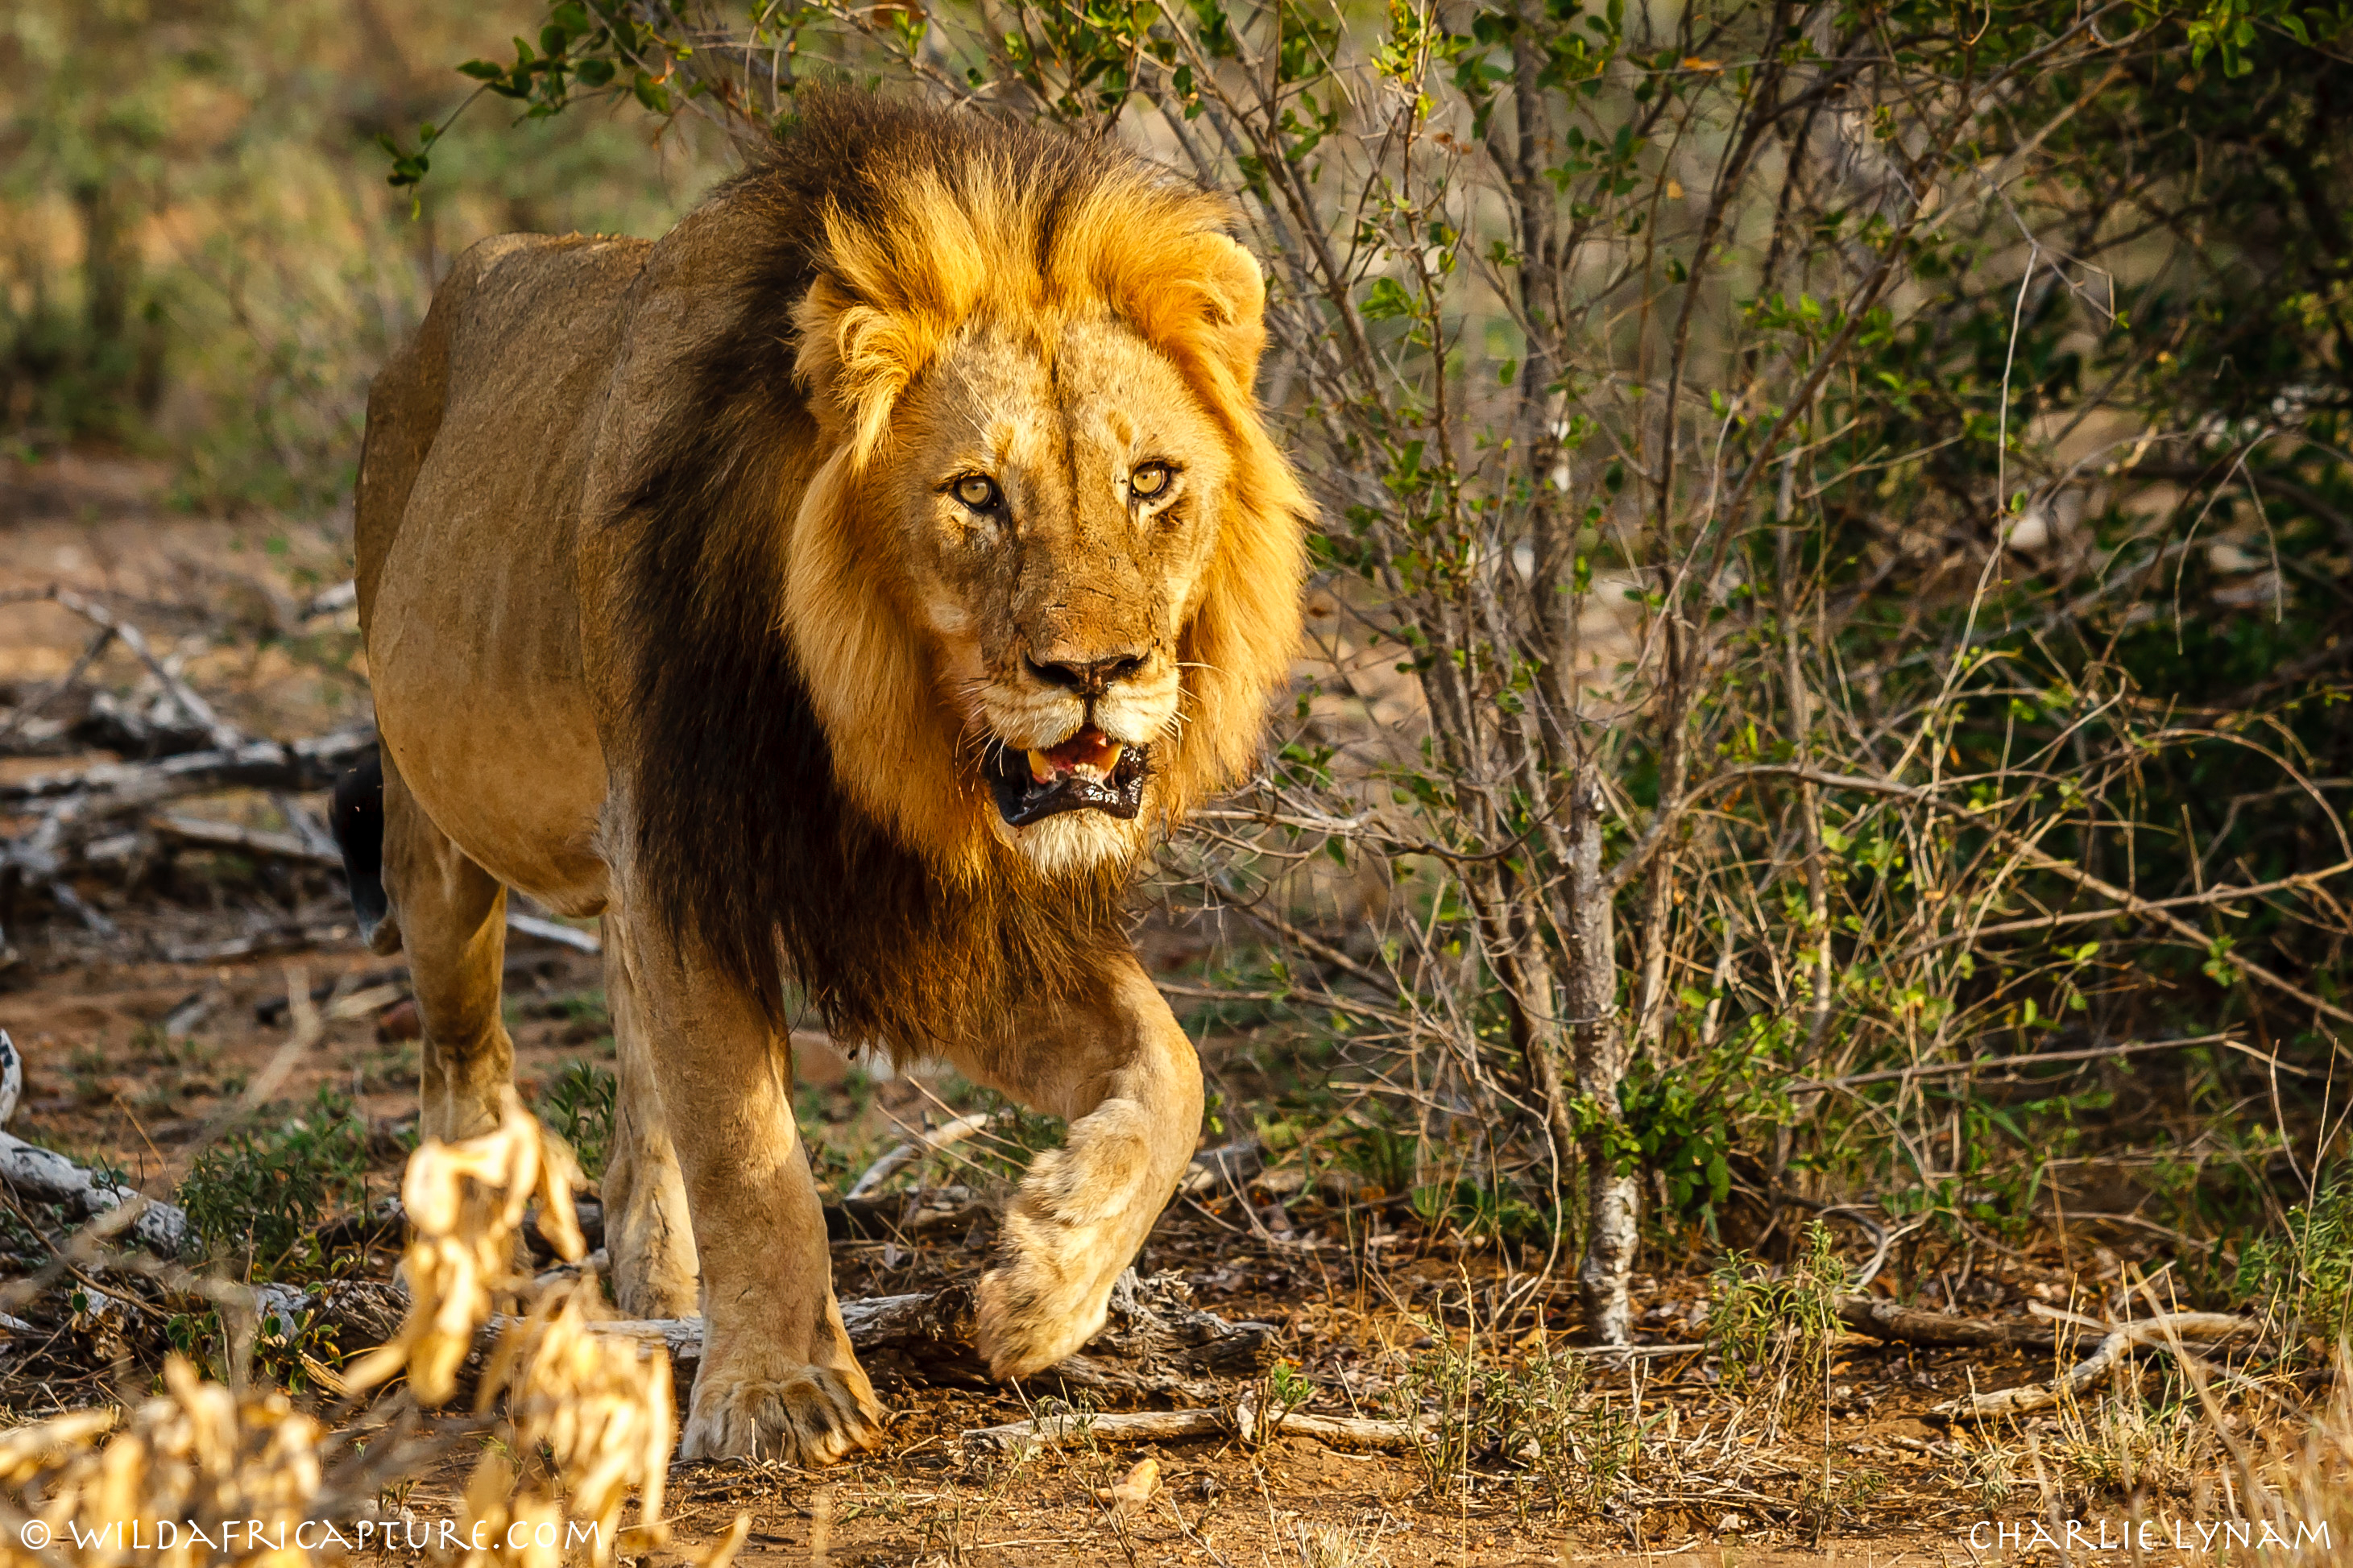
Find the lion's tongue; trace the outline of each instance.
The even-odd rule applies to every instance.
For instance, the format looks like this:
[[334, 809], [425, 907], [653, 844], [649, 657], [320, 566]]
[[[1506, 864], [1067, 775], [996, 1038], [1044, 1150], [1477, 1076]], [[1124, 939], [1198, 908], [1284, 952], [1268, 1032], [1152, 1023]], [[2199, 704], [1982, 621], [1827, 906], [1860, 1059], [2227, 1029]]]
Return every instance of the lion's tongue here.
[[1049, 750], [1032, 750], [1028, 753], [1032, 779], [1040, 784], [1050, 784], [1059, 778], [1083, 769], [1099, 777], [1107, 777], [1119, 762], [1124, 746], [1090, 724], [1063, 742]]

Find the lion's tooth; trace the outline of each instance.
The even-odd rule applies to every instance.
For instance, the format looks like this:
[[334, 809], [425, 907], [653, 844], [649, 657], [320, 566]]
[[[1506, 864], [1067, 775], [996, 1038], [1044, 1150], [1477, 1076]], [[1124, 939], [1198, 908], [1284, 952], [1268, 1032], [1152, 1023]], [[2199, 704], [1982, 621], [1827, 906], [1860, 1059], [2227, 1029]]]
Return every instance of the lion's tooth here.
[[1113, 742], [1108, 745], [1100, 763], [1101, 770], [1106, 777], [1117, 767], [1124, 749], [1124, 743]]
[[1050, 783], [1054, 776], [1054, 766], [1051, 759], [1044, 751], [1029, 750], [1027, 753], [1033, 780], [1039, 784]]

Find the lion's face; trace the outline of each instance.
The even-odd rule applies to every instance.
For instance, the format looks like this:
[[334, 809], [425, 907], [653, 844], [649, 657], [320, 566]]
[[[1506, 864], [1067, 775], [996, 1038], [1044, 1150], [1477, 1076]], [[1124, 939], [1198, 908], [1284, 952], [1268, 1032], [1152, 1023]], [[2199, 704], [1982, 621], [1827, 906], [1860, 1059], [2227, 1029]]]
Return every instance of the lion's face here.
[[1071, 869], [1135, 848], [1157, 750], [1166, 750], [1184, 719], [1180, 635], [1198, 602], [1231, 475], [1225, 439], [1166, 359], [1122, 326], [1106, 320], [1066, 325], [1049, 347], [984, 329], [950, 344], [902, 399], [894, 431], [892, 494], [913, 613], [934, 647], [940, 692], [960, 725], [965, 777], [976, 766], [994, 828], [1050, 871]]

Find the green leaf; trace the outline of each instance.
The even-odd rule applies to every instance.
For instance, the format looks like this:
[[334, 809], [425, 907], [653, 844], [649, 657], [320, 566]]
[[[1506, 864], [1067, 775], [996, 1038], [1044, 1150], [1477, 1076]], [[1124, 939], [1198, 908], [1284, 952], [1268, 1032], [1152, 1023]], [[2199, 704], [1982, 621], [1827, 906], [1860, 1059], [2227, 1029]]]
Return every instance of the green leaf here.
[[1413, 312], [1413, 300], [1401, 284], [1390, 278], [1381, 278], [1374, 280], [1361, 312], [1366, 320], [1382, 320], [1408, 316]]

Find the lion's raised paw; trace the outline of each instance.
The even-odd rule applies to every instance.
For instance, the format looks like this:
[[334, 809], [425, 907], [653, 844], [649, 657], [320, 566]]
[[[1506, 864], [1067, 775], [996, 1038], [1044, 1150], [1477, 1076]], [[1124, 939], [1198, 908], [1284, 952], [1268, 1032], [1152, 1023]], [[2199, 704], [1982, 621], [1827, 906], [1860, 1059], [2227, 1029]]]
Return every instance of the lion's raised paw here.
[[881, 1433], [881, 1407], [834, 1368], [805, 1366], [780, 1379], [699, 1380], [679, 1452], [681, 1459], [771, 1458], [806, 1467], [832, 1465], [854, 1449], [870, 1447]]
[[1027, 1258], [1016, 1258], [989, 1270], [976, 1286], [976, 1345], [994, 1376], [1003, 1379], [1021, 1378], [1043, 1371], [1075, 1352], [1103, 1328], [1106, 1317], [1103, 1300], [1108, 1290], [1057, 1279]]

